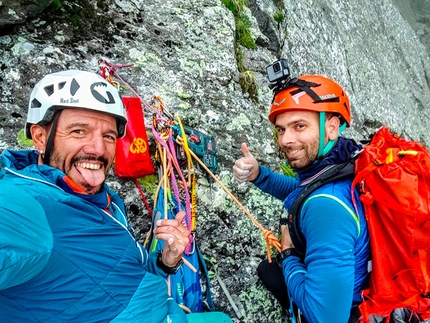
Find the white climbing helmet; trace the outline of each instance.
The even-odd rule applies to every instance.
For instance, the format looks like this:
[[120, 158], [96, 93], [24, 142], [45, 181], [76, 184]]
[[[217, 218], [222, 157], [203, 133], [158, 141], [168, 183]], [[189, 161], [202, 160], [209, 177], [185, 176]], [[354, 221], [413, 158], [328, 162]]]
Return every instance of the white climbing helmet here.
[[127, 121], [126, 114], [123, 103], [118, 90], [106, 80], [97, 74], [89, 72], [77, 70], [68, 70], [60, 72], [49, 74], [42, 78], [35, 86], [30, 96], [27, 120], [25, 129], [27, 138], [31, 139], [30, 128], [32, 124], [48, 124], [52, 119], [56, 111], [69, 108], [79, 108], [98, 111], [105, 113], [114, 117], [117, 122], [117, 127], [119, 138], [124, 135]]

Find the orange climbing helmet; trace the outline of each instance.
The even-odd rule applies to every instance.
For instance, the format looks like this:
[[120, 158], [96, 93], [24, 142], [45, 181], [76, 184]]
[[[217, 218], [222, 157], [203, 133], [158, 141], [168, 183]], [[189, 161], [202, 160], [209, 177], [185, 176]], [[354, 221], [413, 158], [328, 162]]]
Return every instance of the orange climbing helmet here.
[[349, 100], [345, 92], [339, 84], [328, 78], [316, 75], [306, 75], [299, 78], [290, 79], [287, 84], [283, 88], [276, 91], [273, 99], [269, 116], [269, 119], [274, 125], [276, 116], [281, 113], [292, 110], [306, 110], [318, 112], [323, 112], [334, 113], [340, 115], [342, 124], [346, 122], [346, 126], [350, 126], [351, 116], [351, 112]]

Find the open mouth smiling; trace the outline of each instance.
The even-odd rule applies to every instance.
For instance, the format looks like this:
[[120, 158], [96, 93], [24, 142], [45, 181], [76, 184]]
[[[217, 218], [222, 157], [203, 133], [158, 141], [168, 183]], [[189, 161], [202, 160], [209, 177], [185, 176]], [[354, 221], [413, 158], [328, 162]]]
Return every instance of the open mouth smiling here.
[[88, 163], [79, 162], [75, 164], [75, 166], [80, 167], [85, 169], [98, 170], [100, 169], [102, 165], [98, 164]]

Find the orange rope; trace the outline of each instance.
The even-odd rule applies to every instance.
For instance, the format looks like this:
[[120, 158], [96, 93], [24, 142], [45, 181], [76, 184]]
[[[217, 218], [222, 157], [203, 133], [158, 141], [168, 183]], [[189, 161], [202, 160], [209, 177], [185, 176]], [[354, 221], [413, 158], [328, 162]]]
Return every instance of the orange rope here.
[[[221, 187], [233, 200], [245, 213], [263, 233], [266, 242], [266, 246], [268, 258], [268, 261], [271, 262], [272, 261], [271, 257], [270, 246], [275, 247], [281, 253], [281, 245], [279, 241], [275, 235], [271, 231], [264, 228], [238, 200], [228, 189], [206, 166], [195, 154], [190, 148], [190, 153], [194, 158], [208, 173]], [[177, 137], [177, 141], [182, 145], [181, 140], [178, 140], [179, 137]]]

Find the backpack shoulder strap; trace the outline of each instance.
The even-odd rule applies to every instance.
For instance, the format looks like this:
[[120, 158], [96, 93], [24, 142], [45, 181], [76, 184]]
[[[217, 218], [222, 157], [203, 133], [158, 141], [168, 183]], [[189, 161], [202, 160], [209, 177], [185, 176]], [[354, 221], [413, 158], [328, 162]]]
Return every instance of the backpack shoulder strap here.
[[205, 258], [196, 244], [195, 247], [195, 252], [197, 252], [199, 264], [199, 269], [201, 270], [206, 287], [204, 291], [202, 292], [203, 296], [203, 301], [209, 310], [210, 311], [215, 311], [215, 307], [212, 296], [209, 273], [207, 267]]
[[330, 182], [353, 177], [355, 172], [355, 167], [354, 165], [356, 158], [355, 156], [342, 164], [338, 164], [326, 169], [322, 174], [317, 177], [301, 190], [297, 196], [289, 209], [288, 222], [289, 230], [292, 241], [295, 248], [300, 257], [303, 259], [306, 251], [306, 242], [299, 225], [301, 208], [305, 200], [316, 190]]

